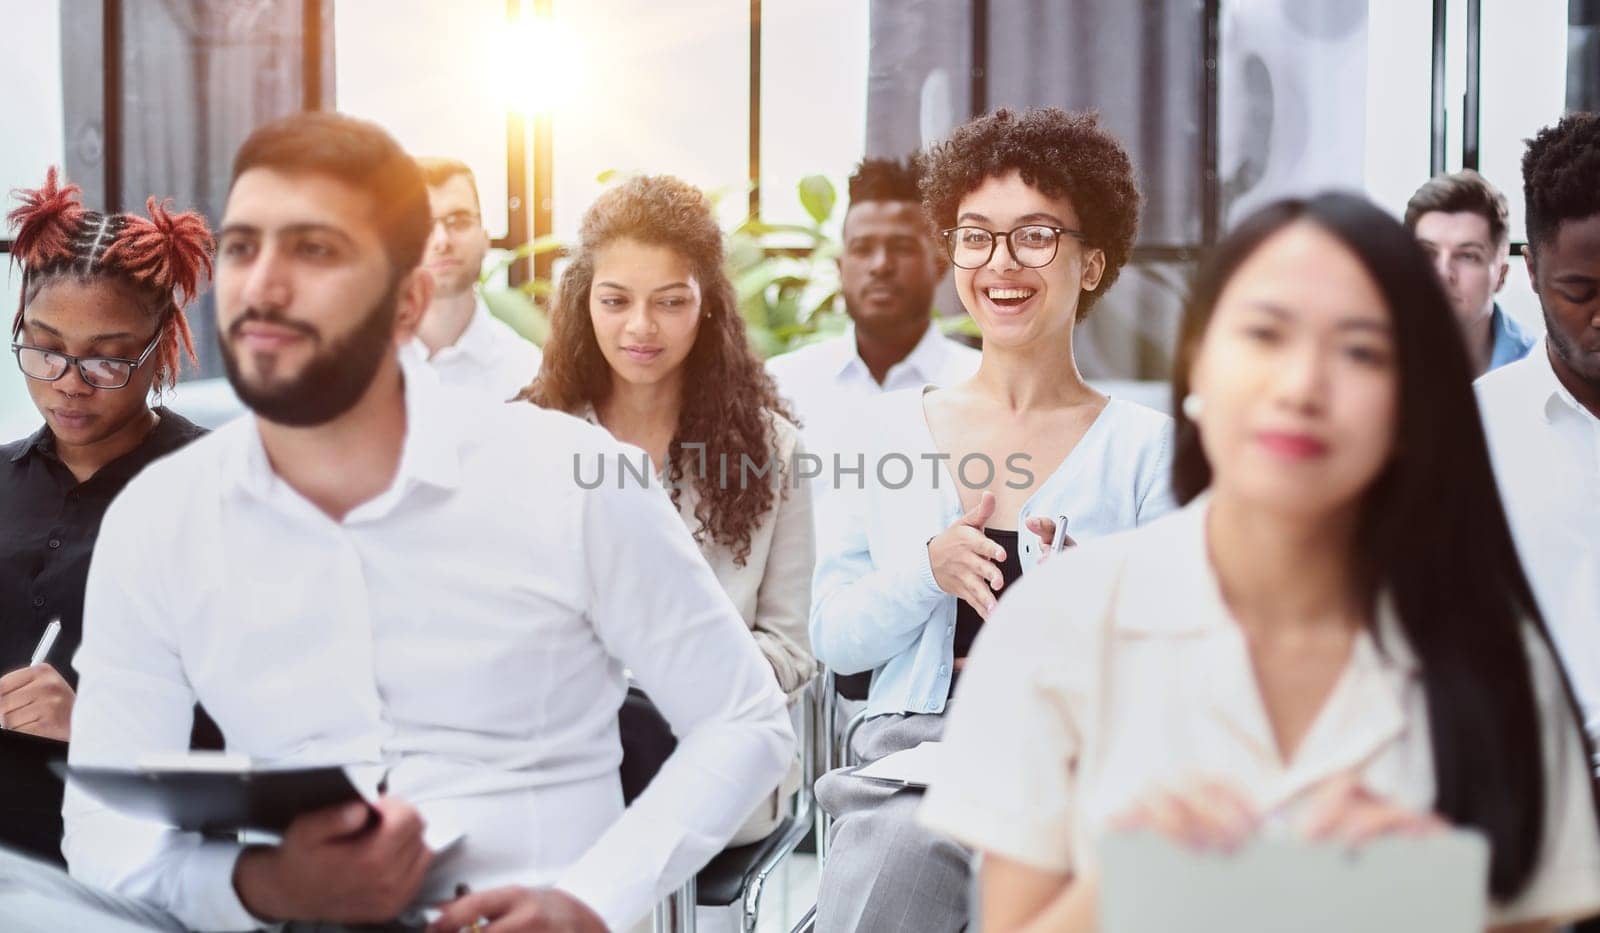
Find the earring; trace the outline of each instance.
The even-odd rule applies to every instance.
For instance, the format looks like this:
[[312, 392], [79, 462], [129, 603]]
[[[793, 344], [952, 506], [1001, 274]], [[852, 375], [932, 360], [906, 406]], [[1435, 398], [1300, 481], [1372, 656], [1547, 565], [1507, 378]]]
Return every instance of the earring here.
[[1192, 422], [1198, 422], [1204, 410], [1204, 404], [1201, 397], [1191, 392], [1184, 397], [1180, 406], [1183, 414]]

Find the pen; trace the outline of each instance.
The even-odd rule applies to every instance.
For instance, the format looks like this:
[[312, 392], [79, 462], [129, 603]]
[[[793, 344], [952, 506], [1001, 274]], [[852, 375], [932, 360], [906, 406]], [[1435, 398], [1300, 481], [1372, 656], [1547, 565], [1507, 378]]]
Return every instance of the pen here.
[[1050, 547], [1050, 552], [1055, 553], [1064, 550], [1067, 538], [1068, 517], [1064, 515], [1056, 515], [1055, 520], [1055, 526], [1053, 538]]
[[30, 666], [38, 665], [45, 660], [53, 646], [59, 634], [61, 627], [60, 620], [58, 616], [49, 622], [33, 653]]

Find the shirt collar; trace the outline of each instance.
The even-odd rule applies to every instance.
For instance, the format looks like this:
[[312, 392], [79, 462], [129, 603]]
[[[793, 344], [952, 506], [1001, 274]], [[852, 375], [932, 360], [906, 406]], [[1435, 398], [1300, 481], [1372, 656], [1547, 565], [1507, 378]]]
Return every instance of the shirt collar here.
[[[137, 460], [136, 469], [141, 469], [148, 461], [171, 451], [204, 432], [192, 423], [164, 407], [160, 405], [154, 409], [160, 420], [136, 448], [105, 467], [110, 468], [131, 458]], [[54, 436], [46, 423], [31, 435], [19, 442], [8, 458], [9, 462], [18, 462], [30, 453], [35, 451], [52, 459], [58, 459]], [[140, 458], [142, 452], [148, 452], [148, 457]]]
[[16, 449], [9, 458], [10, 462], [16, 462], [21, 460], [30, 453], [36, 450], [42, 454], [54, 457], [54, 436], [47, 425], [41, 425], [39, 429], [20, 443], [16, 445]]
[[[444, 391], [437, 375], [424, 361], [403, 353], [399, 357], [404, 386], [404, 401], [407, 421], [399, 465], [392, 485], [372, 501], [383, 500], [415, 483], [430, 485], [445, 489], [458, 488], [460, 481], [460, 458], [464, 427], [463, 411], [451, 411], [451, 403], [462, 401], [449, 397]], [[222, 430], [238, 432], [239, 441], [224, 477], [234, 488], [265, 499], [279, 480], [269, 461], [261, 439], [257, 416], [245, 415]]]
[[[928, 327], [919, 341], [905, 359], [891, 367], [891, 371], [907, 367], [923, 382], [938, 383], [949, 349], [945, 338], [934, 321], [930, 321]], [[871, 372], [860, 357], [857, 343], [855, 326], [852, 322], [840, 339], [836, 375], [843, 376], [853, 369], [857, 369], [864, 374]]]
[[[453, 345], [442, 348], [431, 356], [458, 355], [473, 361], [487, 363], [493, 360], [497, 344], [493, 318], [480, 294], [475, 293], [475, 307], [467, 325]], [[418, 337], [413, 337], [409, 345], [424, 362], [430, 359], [430, 352], [426, 344]]]
[[1545, 423], [1551, 423], [1564, 412], [1582, 417], [1594, 417], [1563, 385], [1555, 372], [1546, 341], [1538, 341], [1530, 353], [1528, 386], [1533, 390], [1529, 400], [1537, 403], [1540, 416]]
[[1258, 689], [1249, 651], [1242, 632], [1227, 610], [1206, 553], [1204, 527], [1210, 498], [1204, 495], [1179, 512], [1152, 524], [1141, 548], [1130, 553], [1118, 594], [1117, 635], [1126, 638], [1177, 636], [1192, 639], [1185, 651], [1185, 663], [1205, 672], [1200, 704], [1267, 764], [1275, 776], [1260, 792], [1270, 807], [1303, 794], [1329, 776], [1357, 767], [1407, 729], [1405, 697], [1418, 666], [1389, 597], [1380, 595], [1375, 630], [1358, 632], [1348, 664], [1289, 762], [1283, 762]]
[[472, 359], [487, 361], [494, 357], [497, 344], [493, 318], [480, 295], [476, 300], [475, 308], [472, 317], [455, 346], [462, 353]]
[[1492, 343], [1489, 369], [1492, 370], [1522, 358], [1528, 354], [1536, 342], [1534, 338], [1528, 336], [1511, 316], [1506, 314], [1496, 301], [1491, 314], [1491, 323]]

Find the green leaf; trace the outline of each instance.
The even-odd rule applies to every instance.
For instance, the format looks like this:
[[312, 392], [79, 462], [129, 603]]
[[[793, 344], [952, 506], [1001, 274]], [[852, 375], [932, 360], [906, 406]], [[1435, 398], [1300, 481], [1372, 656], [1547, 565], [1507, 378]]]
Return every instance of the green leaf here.
[[520, 288], [506, 289], [484, 289], [481, 294], [490, 313], [510, 326], [525, 338], [541, 347], [547, 339], [549, 332], [549, 320], [545, 311], [537, 305], [531, 297]]
[[937, 322], [940, 332], [948, 336], [961, 335], [981, 338], [981, 331], [974, 319], [965, 313], [958, 315], [939, 318]]
[[837, 200], [836, 191], [831, 181], [823, 175], [809, 175], [800, 181], [798, 187], [800, 201], [807, 212], [819, 226], [828, 220]]
[[809, 322], [815, 322], [835, 311], [836, 304], [841, 294], [840, 290], [834, 289], [819, 301], [815, 303], [804, 319]]

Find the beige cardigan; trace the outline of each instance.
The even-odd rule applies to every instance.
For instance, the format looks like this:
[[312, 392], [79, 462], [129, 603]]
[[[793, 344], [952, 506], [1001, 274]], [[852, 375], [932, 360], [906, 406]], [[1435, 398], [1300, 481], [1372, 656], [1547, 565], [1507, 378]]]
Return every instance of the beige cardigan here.
[[[815, 552], [810, 482], [802, 479], [796, 487], [788, 477], [803, 447], [797, 427], [776, 413], [769, 413], [774, 435], [773, 469], [786, 477], [773, 504], [751, 533], [750, 551], [743, 566], [736, 565], [732, 551], [707, 537], [699, 543], [702, 553], [774, 669], [779, 686], [793, 700], [817, 671], [810, 647], [808, 625]], [[694, 512], [700, 496], [692, 486], [679, 492], [679, 514], [692, 534], [701, 528]], [[718, 465], [711, 461], [705, 469], [709, 479], [718, 480]], [[738, 465], [729, 463], [728, 482], [739, 482]], [[598, 426], [599, 420], [590, 406], [580, 415]], [[772, 482], [771, 475], [761, 479], [751, 471], [748, 482]], [[685, 477], [686, 485], [696, 477]]]

